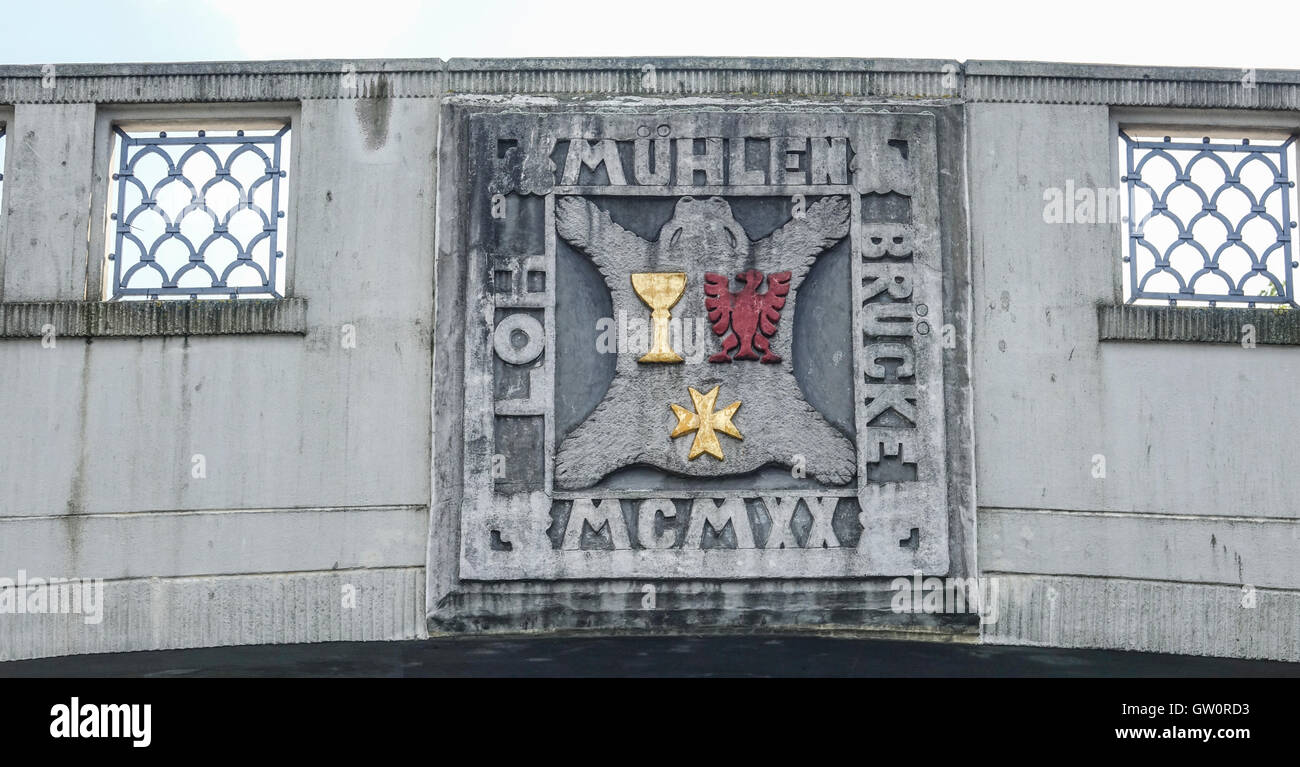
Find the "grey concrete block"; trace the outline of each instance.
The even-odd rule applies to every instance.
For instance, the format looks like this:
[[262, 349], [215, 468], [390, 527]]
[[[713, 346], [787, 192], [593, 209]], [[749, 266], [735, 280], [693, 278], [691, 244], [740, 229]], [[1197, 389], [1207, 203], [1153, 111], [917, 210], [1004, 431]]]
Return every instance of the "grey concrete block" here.
[[218, 510], [0, 517], [0, 572], [10, 576], [20, 570], [52, 577], [118, 579], [247, 574], [380, 567], [423, 567], [424, 540], [427, 536], [427, 508], [423, 506]]
[[997, 620], [982, 628], [982, 641], [990, 644], [1114, 649], [1145, 652], [1300, 661], [1300, 591], [1257, 589], [1250, 597], [1238, 586], [1111, 578], [999, 575]]
[[102, 621], [87, 624], [85, 614], [67, 613], [4, 615], [0, 622], [0, 661], [61, 655], [121, 652], [233, 645], [415, 639], [426, 637], [423, 615], [424, 568], [390, 568], [186, 578], [144, 578], [103, 582]]
[[1013, 573], [1094, 576], [1253, 586], [1259, 588], [1300, 589], [1300, 571], [1294, 555], [1300, 543], [1300, 521], [1289, 519], [1207, 518], [1167, 515], [1098, 513], [1067, 511], [980, 508], [979, 513], [979, 560], [982, 573]]
[[90, 207], [95, 123], [95, 105], [83, 104], [19, 104], [6, 130], [6, 152], [12, 173], [6, 175], [3, 186], [4, 226], [0, 250], [3, 273], [0, 277], [0, 299], [7, 301], [76, 300], [86, 297], [87, 235], [91, 219]]

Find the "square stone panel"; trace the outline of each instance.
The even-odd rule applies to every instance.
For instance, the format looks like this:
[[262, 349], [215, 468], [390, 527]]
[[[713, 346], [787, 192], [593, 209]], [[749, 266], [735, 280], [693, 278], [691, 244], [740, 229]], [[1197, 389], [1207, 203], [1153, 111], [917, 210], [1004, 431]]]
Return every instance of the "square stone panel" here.
[[838, 578], [947, 573], [949, 553], [943, 350], [953, 331], [944, 324], [935, 117], [924, 112], [739, 110], [581, 111], [511, 109], [480, 110], [464, 120], [461, 207], [440, 222], [457, 230], [464, 267], [463, 435], [463, 474], [458, 515], [460, 580]]

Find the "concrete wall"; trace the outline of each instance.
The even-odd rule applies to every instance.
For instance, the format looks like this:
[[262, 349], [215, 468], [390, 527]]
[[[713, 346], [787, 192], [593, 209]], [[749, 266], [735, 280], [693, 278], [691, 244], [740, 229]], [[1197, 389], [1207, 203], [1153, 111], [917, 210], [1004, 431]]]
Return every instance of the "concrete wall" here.
[[[973, 319], [971, 382], [974, 391], [978, 568], [1003, 579], [998, 622], [983, 628], [983, 641], [1300, 659], [1300, 568], [1297, 564], [1299, 475], [1289, 468], [1294, 417], [1287, 398], [1299, 367], [1295, 347], [1099, 341], [1097, 306], [1115, 301], [1119, 233], [1116, 225], [1043, 223], [1044, 188], [1114, 185], [1112, 121], [1121, 108], [1229, 109], [1246, 123], [1260, 110], [1300, 111], [1300, 72], [1260, 72], [1257, 92], [1242, 94], [1239, 72], [973, 62], [951, 70], [944, 62], [707, 60], [659, 61], [657, 85], [647, 85], [640, 61], [421, 61], [356, 62], [356, 83], [339, 83], [347, 61], [62, 67], [52, 89], [36, 67], [0, 67], [0, 119], [7, 123], [7, 159], [0, 212], [0, 299], [7, 303], [96, 300], [96, 198], [105, 172], [95, 166], [98, 118], [121, 105], [200, 105], [214, 115], [255, 102], [292, 104], [295, 157], [289, 204], [294, 295], [308, 302], [303, 333], [60, 337], [51, 349], [37, 337], [0, 331], [0, 574], [107, 578], [104, 623], [87, 627], [78, 615], [0, 616], [0, 658], [222, 644], [424, 637], [425, 568], [430, 506], [432, 345], [439, 106], [445, 94], [698, 97], [761, 93], [776, 100], [812, 96], [875, 104], [893, 99], [964, 104]], [[1241, 607], [1243, 584], [1258, 587], [1256, 608]], [[207, 478], [192, 477], [193, 455], [204, 455]], [[341, 344], [345, 324], [355, 328], [356, 348]], [[1106, 477], [1094, 477], [1095, 455], [1105, 456]]]
[[[970, 104], [969, 109], [974, 328], [974, 383], [978, 516], [978, 558], [982, 573], [1009, 576], [1004, 619], [986, 629], [987, 640], [1300, 659], [1300, 479], [1288, 455], [1295, 410], [1288, 405], [1300, 365], [1295, 347], [1099, 340], [1097, 304], [1114, 303], [1120, 241], [1119, 223], [1044, 223], [1045, 189], [1113, 187], [1111, 108], [1105, 105]], [[1241, 607], [1246, 584], [1258, 588], [1256, 608]]]
[[[306, 100], [291, 131], [300, 152], [290, 180], [295, 294], [308, 300], [306, 334], [57, 339], [50, 349], [37, 338], [0, 340], [0, 570], [12, 578], [20, 568], [33, 576], [106, 578], [105, 623], [87, 627], [77, 615], [0, 619], [0, 658], [227, 643], [416, 637], [423, 633], [423, 572], [429, 496], [430, 368], [437, 100]], [[77, 299], [86, 294], [86, 237], [95, 105], [19, 105], [11, 134], [15, 171], [6, 176], [6, 300]], [[346, 584], [356, 586], [356, 608], [340, 609]], [[207, 477], [193, 477], [194, 455], [203, 455]], [[343, 345], [344, 325], [352, 325], [356, 348]]]

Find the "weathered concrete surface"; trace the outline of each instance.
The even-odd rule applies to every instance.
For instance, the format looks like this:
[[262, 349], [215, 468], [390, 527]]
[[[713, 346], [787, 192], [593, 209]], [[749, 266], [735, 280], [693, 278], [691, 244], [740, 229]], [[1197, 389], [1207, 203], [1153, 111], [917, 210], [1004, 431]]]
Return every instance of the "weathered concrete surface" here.
[[1103, 305], [1098, 308], [1099, 336], [1101, 340], [1156, 341], [1183, 341], [1208, 343], [1300, 345], [1300, 312], [1284, 309], [1200, 308], [1162, 307], [1123, 305]]
[[1033, 511], [981, 508], [979, 565], [986, 572], [1059, 574], [1205, 583], [1249, 585], [1260, 588], [1300, 589], [1300, 568], [1296, 565], [1295, 554], [1300, 548], [1300, 521], [1289, 519], [1264, 519], [1070, 511]]
[[132, 301], [128, 302], [80, 301], [8, 302], [0, 303], [0, 337], [41, 338], [57, 343], [58, 337], [129, 337], [289, 333], [304, 334], [307, 329], [307, 301], [299, 296], [283, 299], [259, 299], [228, 301]]
[[[313, 572], [291, 572], [250, 575], [180, 578], [140, 578], [104, 582], [103, 623], [88, 625], [80, 614], [49, 614], [5, 615], [0, 622], [0, 661], [58, 655], [255, 644], [412, 639], [424, 636], [423, 594], [424, 568], [391, 567]], [[352, 594], [354, 607], [346, 607], [341, 595]]]
[[[1076, 187], [1109, 185], [1110, 151], [1106, 108], [1085, 106], [971, 105], [971, 135], [971, 193], [975, 305], [975, 393], [979, 506], [1001, 508], [1121, 511], [1228, 516], [1295, 517], [1300, 514], [1300, 474], [1285, 470], [1282, 453], [1261, 448], [1278, 432], [1296, 366], [1293, 349], [1099, 341], [1096, 305], [1114, 302], [1118, 238], [1117, 224], [1052, 224], [1043, 222], [1043, 191], [1073, 180]], [[1094, 456], [1105, 457], [1105, 477], [1094, 477]]]
[[[810, 58], [640, 57], [636, 58], [418, 59], [57, 65], [54, 87], [47, 87], [41, 66], [0, 66], [0, 103], [99, 103], [232, 102], [367, 97], [383, 88], [394, 97], [436, 97], [442, 92], [504, 94], [758, 95], [961, 99], [972, 102], [1052, 103], [1201, 108], [1292, 109], [1300, 108], [1300, 75], [1294, 70], [1255, 70], [1256, 89], [1241, 88], [1243, 70], [1231, 68], [1120, 66], [985, 60]], [[358, 74], [354, 89], [339, 89], [339, 75], [352, 70]]]
[[1098, 187], [1111, 183], [1107, 108], [1095, 106], [983, 105], [968, 106], [974, 314], [972, 376], [975, 388], [978, 505], [1018, 508], [1105, 508], [1104, 494], [1110, 485], [1090, 478], [1091, 455], [1117, 446], [1103, 444], [1105, 415], [1099, 383], [1099, 354], [1095, 331], [1097, 303], [1112, 299], [1118, 236], [1110, 225], [1054, 225], [1043, 222], [1043, 191], [1073, 178], [1078, 186]]
[[1049, 647], [1106, 648], [1161, 653], [1300, 661], [1300, 594], [1293, 590], [1256, 589], [1252, 607], [1246, 607], [1240, 586], [1112, 578], [1002, 575], [997, 622], [985, 628], [984, 642]]
[[422, 567], [424, 545], [420, 539], [428, 520], [425, 505], [388, 507], [348, 507], [331, 509], [225, 510], [88, 514], [69, 524], [63, 516], [0, 518], [0, 562], [19, 562], [30, 574], [85, 573], [112, 580], [148, 577], [175, 577], [390, 567]]
[[83, 299], [87, 256], [87, 233], [91, 216], [89, 202], [91, 194], [95, 105], [94, 104], [17, 105], [14, 118], [6, 131], [6, 160], [14, 170], [3, 179], [5, 218], [2, 243], [4, 275], [0, 285], [0, 298], [6, 301]]
[[[1300, 654], [1300, 633], [1278, 612], [1207, 612], [1185, 608], [1209, 592], [1195, 583], [1219, 584], [1223, 596], [1246, 585], [1300, 588], [1294, 558], [1300, 475], [1288, 469], [1286, 443], [1296, 362], [1294, 347], [1100, 341], [1115, 332], [1097, 326], [1117, 296], [1119, 224], [1049, 224], [1042, 215], [1046, 189], [1113, 186], [1110, 111], [1102, 105], [971, 104], [971, 209], [975, 299], [974, 370], [981, 572], [1024, 574], [1026, 583], [1057, 582], [1048, 576], [1095, 576], [1104, 580], [1068, 581], [1053, 606], [1041, 587], [1004, 595], [1006, 614], [1037, 617], [1050, 607], [1071, 619], [1017, 617], [984, 629], [987, 640], [1234, 654], [1247, 642], [1263, 657], [1293, 658]], [[1203, 310], [1192, 310], [1184, 336], [1219, 341], [1192, 333]], [[1139, 603], [1108, 601], [1113, 588], [1129, 592]], [[1233, 640], [1204, 641], [1204, 636], [1221, 630]], [[1284, 606], [1294, 603], [1296, 591], [1276, 595]], [[1130, 315], [1168, 310], [1124, 309]]]
[[[17, 516], [166, 510], [362, 506], [428, 503], [429, 344], [432, 322], [432, 264], [427, 251], [431, 239], [436, 111], [429, 100], [388, 101], [380, 148], [368, 148], [381, 126], [353, 101], [307, 101], [295, 133], [306, 158], [295, 174], [295, 290], [310, 303], [306, 336], [192, 337], [60, 341], [47, 349], [40, 338], [0, 341], [0, 418], [9, 426], [0, 450], [0, 464], [15, 468], [0, 475], [0, 514]], [[192, 477], [195, 454], [205, 457], [206, 478]], [[376, 201], [390, 201], [382, 215], [376, 214]]]
[[998, 102], [1127, 106], [1256, 109], [1296, 109], [1300, 104], [1300, 73], [1295, 70], [1252, 70], [1258, 78], [1256, 89], [1243, 87], [1243, 70], [1188, 67], [1153, 67], [1010, 61], [967, 61], [964, 68], [963, 96], [973, 102]]
[[[945, 320], [956, 328], [957, 348], [945, 351], [946, 399], [972, 386], [975, 416], [948, 417], [951, 573], [975, 575], [975, 502], [986, 572], [1030, 585], [1019, 596], [1004, 588], [1003, 620], [983, 633], [986, 640], [1296, 659], [1295, 589], [1285, 532], [1297, 517], [1300, 477], [1286, 464], [1295, 373], [1294, 348], [1100, 340], [1098, 336], [1141, 335], [1127, 319], [1115, 333], [1098, 324], [1115, 298], [1119, 233], [1114, 225], [1047, 225], [1041, 220], [1044, 188], [1114, 185], [1112, 123], [1119, 107], [1237, 108], [1231, 119], [1247, 122], [1263, 110], [1300, 108], [1300, 72], [1258, 72], [1258, 89], [1240, 88], [1241, 71], [995, 62], [728, 59], [430, 60], [60, 66], [50, 88], [38, 67], [0, 67], [9, 160], [0, 209], [0, 298], [72, 312], [87, 295], [87, 228], [93, 225], [95, 115], [107, 105], [196, 102], [236, 112], [241, 102], [300, 102], [290, 209], [296, 296], [310, 305], [294, 335], [60, 339], [47, 349], [25, 319], [21, 338], [0, 339], [0, 527], [24, 532], [6, 538], [0, 577], [35, 563], [104, 570], [43, 575], [132, 577], [110, 583], [105, 627], [89, 633], [75, 616], [0, 617], [0, 649], [11, 657], [232, 643], [419, 636], [425, 631], [423, 570], [413, 570], [409, 536], [426, 534], [415, 510], [429, 506], [429, 607], [436, 630], [823, 626], [872, 623], [891, 629], [960, 632], [970, 628], [953, 616], [920, 622], [892, 613], [887, 580], [826, 589], [819, 581], [663, 581], [656, 611], [641, 610], [642, 582], [609, 579], [573, 589], [552, 583], [479, 584], [458, 581], [457, 500], [434, 488], [461, 478], [463, 431], [436, 429], [461, 404], [450, 382], [463, 381], [463, 325], [449, 322], [434, 347], [435, 197], [452, 200], [464, 182], [463, 131], [451, 125], [439, 145], [438, 120], [444, 92], [499, 105], [502, 94], [552, 106], [574, 98], [594, 109], [629, 108], [628, 96], [661, 100], [655, 108], [716, 108], [726, 99], [754, 104], [929, 110], [938, 113]], [[436, 246], [440, 307], [464, 317], [465, 251], [444, 227]], [[340, 613], [336, 567], [346, 568], [390, 601]], [[1285, 587], [1260, 590], [1262, 609], [1229, 609], [1247, 577]], [[974, 433], [977, 477], [960, 455]], [[967, 195], [974, 274], [966, 280]], [[974, 331], [963, 325], [967, 297], [974, 312]], [[197, 454], [205, 460], [206, 478], [193, 476]], [[350, 324], [358, 345], [340, 343]]]
[[[0, 571], [12, 579], [21, 568], [33, 576], [130, 578], [107, 583], [104, 624], [91, 628], [74, 616], [2, 616], [0, 646], [11, 657], [112, 649], [356, 638], [409, 638], [423, 635], [423, 587], [402, 592], [383, 573], [421, 573], [427, 528], [433, 263], [431, 255], [437, 122], [436, 99], [307, 101], [292, 131], [301, 151], [290, 209], [295, 295], [310, 304], [296, 335], [93, 338], [11, 338], [0, 340], [0, 526], [5, 542]], [[77, 266], [66, 246], [58, 256], [28, 246], [28, 236], [72, 238], [63, 216], [80, 216], [75, 235], [85, 251], [87, 190], [54, 174], [37, 178], [51, 188], [24, 202], [23, 165], [4, 185], [8, 258], [6, 299], [82, 299], [85, 257]], [[35, 131], [37, 148], [93, 122], [94, 105], [23, 107], [41, 121], [12, 124], [10, 151], [26, 164], [20, 133]], [[340, 613], [340, 577], [334, 568], [353, 568], [350, 583], [369, 583], [374, 601]], [[67, 174], [89, 173], [87, 134], [73, 144]]]

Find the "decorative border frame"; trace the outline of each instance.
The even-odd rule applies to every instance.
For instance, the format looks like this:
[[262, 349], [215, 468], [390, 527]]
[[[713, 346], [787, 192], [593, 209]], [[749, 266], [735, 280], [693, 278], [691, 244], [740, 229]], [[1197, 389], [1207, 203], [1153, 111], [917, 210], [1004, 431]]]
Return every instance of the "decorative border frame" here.
[[[545, 348], [554, 349], [554, 278], [548, 279], [546, 290], [531, 297], [518, 292], [494, 293], [485, 281], [494, 272], [484, 248], [469, 239], [464, 363], [465, 425], [463, 436], [465, 489], [460, 511], [459, 577], [472, 580], [573, 579], [641, 577], [750, 578], [855, 577], [949, 571], [943, 387], [943, 364], [938, 331], [924, 317], [930, 305], [942, 306], [935, 120], [928, 114], [901, 115], [870, 110], [806, 114], [746, 110], [743, 115], [754, 120], [773, 119], [789, 134], [826, 132], [825, 122], [837, 126], [828, 135], [858, 136], [884, 145], [888, 137], [906, 138], [916, 181], [889, 180], [910, 185], [911, 225], [863, 223], [859, 193], [853, 185], [720, 186], [553, 186], [529, 190], [545, 196], [545, 253], [517, 255], [553, 276], [555, 259], [554, 195], [622, 195], [663, 197], [687, 194], [735, 196], [847, 195], [853, 204], [850, 234], [854, 306], [865, 306], [868, 267], [883, 258], [916, 291], [907, 295], [918, 316], [908, 323], [910, 341], [917, 350], [914, 392], [918, 419], [914, 429], [868, 426], [867, 398], [873, 391], [863, 378], [872, 326], [887, 337], [900, 334], [874, 326], [870, 309], [853, 312], [853, 338], [863, 340], [854, 354], [859, 485], [855, 488], [751, 492], [680, 490], [653, 493], [663, 498], [857, 496], [864, 528], [858, 545], [820, 551], [759, 549], [570, 551], [554, 549], [546, 536], [552, 499], [575, 497], [610, 498], [650, 497], [645, 493], [602, 491], [578, 493], [553, 491], [553, 358], [548, 355], [529, 398], [541, 407], [504, 409], [492, 398], [493, 380], [481, 361], [491, 360], [492, 334], [499, 308], [528, 308], [544, 312]], [[526, 414], [546, 417], [544, 490], [503, 496], [493, 492], [492, 474], [494, 416]], [[866, 482], [866, 463], [871, 455], [897, 454], [902, 445], [919, 456], [917, 481], [880, 484]], [[638, 120], [671, 121], [683, 112], [622, 110], [617, 112], [563, 111], [577, 135], [587, 135], [590, 120], [625, 122], [629, 138]], [[470, 230], [479, 234], [489, 205], [489, 178], [480, 178], [468, 194], [473, 208], [464, 219]], [[494, 149], [481, 123], [503, 111], [470, 114], [471, 157]], [[720, 124], [718, 111], [687, 110], [690, 119]], [[895, 252], [881, 241], [905, 241], [911, 248]], [[533, 558], [521, 566], [518, 546], [528, 547]], [[516, 183], [526, 188], [530, 181], [526, 175]], [[518, 144], [529, 137], [509, 137]]]
[[[444, 98], [440, 114], [438, 205], [434, 258], [436, 284], [433, 356], [431, 496], [425, 596], [428, 633], [595, 630], [600, 631], [709, 631], [809, 628], [866, 629], [896, 636], [962, 640], [979, 635], [977, 615], [899, 612], [891, 608], [897, 592], [891, 577], [674, 579], [646, 578], [480, 581], [461, 578], [460, 564], [464, 434], [464, 360], [467, 308], [468, 253], [467, 226], [460, 216], [469, 198], [469, 114], [498, 109], [566, 111], [670, 111], [684, 106], [673, 98], [642, 98], [615, 105], [518, 96], [504, 98], [472, 93]], [[884, 102], [877, 99], [851, 108], [908, 114], [931, 113], [937, 126], [943, 308], [932, 308], [933, 325], [952, 325], [956, 344], [943, 348], [947, 478], [948, 576], [975, 577], [975, 469], [971, 381], [971, 256], [967, 235], [967, 197], [965, 175], [966, 114], [959, 103]], [[722, 97], [702, 106], [707, 109], [779, 109], [839, 113], [850, 107], [838, 99], [789, 103]]]

